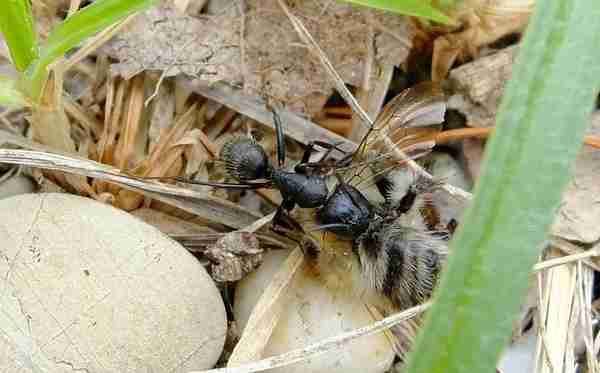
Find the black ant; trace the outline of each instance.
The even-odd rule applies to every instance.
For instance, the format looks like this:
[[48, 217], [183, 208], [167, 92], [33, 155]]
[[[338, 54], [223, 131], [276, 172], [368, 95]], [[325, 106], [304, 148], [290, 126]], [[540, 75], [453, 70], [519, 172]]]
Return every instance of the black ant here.
[[[278, 166], [274, 167], [270, 162], [264, 148], [251, 137], [242, 136], [234, 137], [222, 146], [219, 157], [223, 162], [229, 176], [239, 183], [229, 183], [194, 181], [184, 180], [178, 177], [170, 178], [183, 182], [211, 186], [221, 188], [242, 189], [274, 188], [279, 190], [283, 199], [273, 220], [273, 226], [300, 228], [287, 214], [297, 206], [301, 208], [319, 208], [317, 215], [322, 224], [322, 228], [341, 235], [351, 235], [356, 226], [366, 229], [371, 211], [369, 202], [355, 187], [341, 181], [330, 196], [326, 181], [326, 175], [320, 174], [317, 170], [347, 166], [353, 159], [349, 154], [336, 145], [321, 141], [312, 141], [308, 144], [300, 162], [295, 166], [293, 171], [288, 171], [284, 168], [286, 153], [283, 126], [275, 109], [271, 108], [276, 131], [277, 155]], [[326, 150], [317, 162], [310, 162], [310, 158], [317, 146]], [[334, 150], [346, 155], [332, 164], [327, 162], [327, 158]]]

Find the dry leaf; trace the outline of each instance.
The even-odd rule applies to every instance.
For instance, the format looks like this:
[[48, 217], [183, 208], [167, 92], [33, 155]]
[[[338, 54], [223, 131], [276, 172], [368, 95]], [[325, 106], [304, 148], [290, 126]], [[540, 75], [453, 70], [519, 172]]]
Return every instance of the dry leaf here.
[[480, 48], [494, 42], [507, 35], [523, 32], [528, 22], [529, 16], [533, 10], [535, 0], [470, 0], [460, 2], [451, 16], [459, 21], [458, 32], [445, 34], [437, 38], [434, 43], [434, 47], [431, 74], [433, 81], [440, 81], [444, 79], [453, 64], [457, 60], [463, 60], [467, 57], [477, 57]]
[[495, 125], [495, 117], [505, 86], [511, 75], [512, 69], [518, 50], [518, 46], [513, 46], [484, 57], [479, 58], [472, 62], [463, 65], [451, 71], [448, 80], [453, 93], [448, 102], [448, 108], [458, 110], [466, 117], [468, 126], [477, 127], [491, 127]]
[[[585, 243], [593, 243], [600, 239], [600, 196], [600, 152], [596, 149], [585, 147], [581, 152], [575, 164], [573, 178], [563, 194], [563, 198], [552, 228], [552, 233], [565, 239]], [[600, 111], [592, 114], [591, 127], [587, 133], [591, 134], [600, 134]]]
[[[143, 13], [134, 22], [129, 32], [115, 38], [105, 50], [122, 62], [112, 66], [114, 72], [129, 78], [142, 70], [161, 70], [165, 76], [184, 74], [208, 83], [223, 81], [235, 86], [243, 85], [249, 93], [261, 93], [278, 98], [296, 111], [313, 114], [319, 111], [333, 90], [318, 62], [299, 41], [289, 20], [274, 1], [254, 0], [246, 2], [243, 20], [244, 38], [239, 37], [242, 24], [238, 6], [229, 7], [217, 14], [195, 18], [179, 13], [166, 3]], [[405, 17], [389, 14], [351, 5], [326, 1], [306, 1], [295, 4], [293, 11], [303, 21], [333, 62], [346, 83], [361, 86], [367, 57], [367, 43], [374, 43], [375, 61], [382, 66], [399, 65], [407, 57], [413, 30]], [[373, 38], [367, 37], [367, 27], [375, 29]]]
[[213, 263], [211, 267], [212, 278], [219, 282], [229, 282], [241, 280], [247, 274], [259, 266], [262, 261], [262, 250], [259, 246], [258, 240], [253, 233], [245, 232], [231, 232], [220, 239], [213, 245], [207, 249], [204, 253]]

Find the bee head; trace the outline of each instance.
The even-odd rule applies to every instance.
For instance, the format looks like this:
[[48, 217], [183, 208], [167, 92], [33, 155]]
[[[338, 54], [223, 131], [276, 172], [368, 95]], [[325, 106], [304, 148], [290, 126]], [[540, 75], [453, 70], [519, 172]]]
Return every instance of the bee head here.
[[340, 183], [322, 208], [318, 211], [317, 216], [320, 224], [322, 224], [323, 228], [345, 238], [355, 238], [359, 236], [368, 228], [372, 214], [373, 207], [369, 201], [354, 187], [345, 183]]
[[261, 179], [266, 179], [270, 178], [272, 169], [267, 156], [264, 150], [253, 138], [245, 137], [236, 137], [223, 144], [219, 157], [225, 164], [228, 174], [239, 182]]

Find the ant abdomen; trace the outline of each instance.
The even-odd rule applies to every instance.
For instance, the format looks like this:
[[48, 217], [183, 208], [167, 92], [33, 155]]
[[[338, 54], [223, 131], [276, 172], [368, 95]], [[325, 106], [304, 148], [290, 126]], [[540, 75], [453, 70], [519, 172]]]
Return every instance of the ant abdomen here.
[[226, 170], [231, 177], [241, 182], [262, 179], [268, 179], [272, 170], [269, 160], [263, 148], [252, 138], [239, 136], [231, 139], [222, 146], [219, 157], [225, 164]]

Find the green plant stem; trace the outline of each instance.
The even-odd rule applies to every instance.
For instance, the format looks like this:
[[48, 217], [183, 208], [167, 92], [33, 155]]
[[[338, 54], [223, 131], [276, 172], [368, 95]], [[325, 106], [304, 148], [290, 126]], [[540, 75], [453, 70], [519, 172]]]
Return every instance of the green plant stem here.
[[37, 42], [29, 0], [8, 0], [2, 2], [0, 13], [0, 30], [6, 41], [10, 51], [11, 57], [15, 66], [18, 71], [24, 71], [37, 56]]
[[415, 348], [409, 359], [407, 373], [493, 372], [496, 361], [510, 334], [511, 325], [528, 284], [530, 270], [541, 250], [563, 190], [568, 181], [572, 165], [580, 147], [598, 86], [600, 51], [600, 6], [596, 0], [540, 0], [527, 31], [498, 115], [496, 131], [487, 147], [480, 180], [475, 189], [475, 196], [451, 244], [451, 252], [447, 272], [443, 275], [433, 308], [428, 315], [422, 335], [418, 337]]
[[47, 68], [50, 63], [61, 57], [71, 49], [77, 46], [84, 40], [111, 25], [136, 12], [151, 6], [157, 0], [97, 0], [71, 16], [53, 29], [49, 35], [45, 46], [41, 49], [40, 56], [27, 71], [27, 89], [29, 94], [34, 100], [38, 99], [48, 73]]
[[19, 108], [27, 106], [27, 101], [22, 93], [16, 86], [16, 81], [4, 76], [0, 76], [0, 106], [15, 108]]

